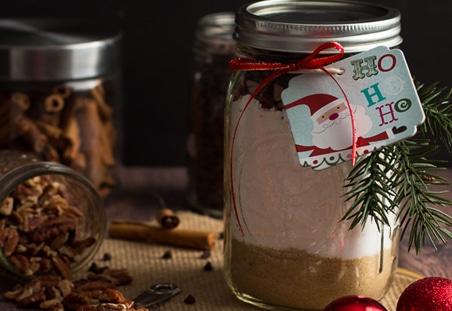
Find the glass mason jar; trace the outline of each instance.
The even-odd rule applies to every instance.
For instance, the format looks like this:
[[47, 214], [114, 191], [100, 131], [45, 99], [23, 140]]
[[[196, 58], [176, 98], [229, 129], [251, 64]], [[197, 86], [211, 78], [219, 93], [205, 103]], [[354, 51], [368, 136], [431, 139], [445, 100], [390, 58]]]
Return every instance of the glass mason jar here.
[[81, 173], [90, 179], [103, 197], [107, 196], [116, 185], [113, 169], [118, 161], [120, 115], [119, 106], [121, 96], [119, 59], [120, 33], [108, 24], [86, 20], [56, 19], [2, 19], [0, 23], [0, 101], [0, 149], [16, 150], [36, 155], [39, 159], [64, 164]]
[[[349, 231], [351, 222], [341, 220], [351, 203], [345, 201], [345, 181], [352, 167], [351, 160], [320, 170], [301, 165], [294, 147], [294, 140], [286, 113], [281, 100], [281, 94], [293, 77], [312, 73], [287, 73], [268, 80], [273, 70], [246, 70], [233, 72], [227, 96], [225, 126], [225, 277], [229, 286], [238, 298], [253, 305], [272, 310], [322, 310], [335, 299], [347, 295], [363, 295], [379, 300], [389, 288], [397, 266], [398, 246], [398, 224], [395, 215], [387, 215], [392, 226], [384, 226], [379, 229], [373, 221]], [[399, 11], [387, 7], [348, 1], [324, 1], [267, 0], [245, 5], [236, 12], [236, 30], [234, 34], [239, 56], [269, 63], [294, 63], [304, 58], [325, 42], [334, 41], [342, 45], [347, 56], [382, 45], [393, 47], [401, 44]], [[254, 95], [255, 89], [263, 85], [262, 89]]]
[[190, 109], [190, 124], [188, 140], [189, 170], [189, 181], [188, 204], [191, 210], [217, 217], [223, 217], [223, 157], [224, 151], [223, 147], [224, 127], [224, 105], [231, 72], [228, 65], [230, 60], [235, 57], [235, 43], [232, 37], [234, 26], [234, 12], [220, 12], [206, 15], [199, 20], [194, 47], [195, 57], [192, 90], [192, 97]]
[[106, 229], [106, 214], [102, 200], [94, 186], [86, 177], [59, 163], [39, 161], [35, 156], [29, 156], [17, 151], [7, 150], [0, 150], [0, 203], [0, 266], [4, 274], [14, 277], [29, 278], [50, 274], [57, 274], [67, 279], [71, 279], [72, 274], [87, 266], [97, 252], [103, 241]]

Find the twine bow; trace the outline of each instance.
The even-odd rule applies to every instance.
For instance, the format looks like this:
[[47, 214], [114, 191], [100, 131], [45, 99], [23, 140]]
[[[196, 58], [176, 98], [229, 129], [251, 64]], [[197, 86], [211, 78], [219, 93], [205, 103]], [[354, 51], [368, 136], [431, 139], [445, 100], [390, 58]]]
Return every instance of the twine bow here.
[[[276, 78], [287, 73], [294, 73], [305, 70], [309, 71], [320, 70], [326, 73], [338, 86], [345, 98], [351, 118], [352, 134], [352, 165], [354, 165], [357, 145], [357, 139], [355, 122], [351, 105], [345, 92], [339, 83], [331, 73], [323, 67], [339, 60], [344, 56], [344, 48], [338, 42], [327, 42], [319, 46], [319, 47], [306, 57], [294, 63], [265, 62], [249, 58], [237, 58], [230, 61], [229, 66], [232, 71], [274, 71], [262, 81], [252, 94], [243, 109], [236, 123], [232, 137], [230, 153], [230, 165], [229, 169], [231, 182], [231, 191], [233, 206], [237, 222], [243, 236], [244, 232], [238, 215], [236, 203], [232, 169], [234, 144], [240, 122], [244, 113], [252, 100], [267, 84]], [[326, 56], [318, 57], [320, 53], [329, 49], [334, 49], [339, 52], [335, 54], [330, 54]]]

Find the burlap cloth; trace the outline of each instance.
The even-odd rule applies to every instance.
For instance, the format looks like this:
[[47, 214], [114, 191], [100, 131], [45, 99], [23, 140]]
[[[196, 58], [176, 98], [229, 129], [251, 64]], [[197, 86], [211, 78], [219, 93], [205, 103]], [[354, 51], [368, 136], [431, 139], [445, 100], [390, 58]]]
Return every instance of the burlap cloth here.
[[[132, 284], [120, 288], [126, 297], [132, 299], [146, 288], [155, 283], [169, 282], [174, 283], [181, 288], [181, 293], [168, 301], [152, 307], [151, 310], [180, 311], [188, 310], [193, 311], [219, 311], [224, 310], [230, 311], [261, 310], [256, 307], [243, 303], [234, 296], [227, 286], [223, 277], [222, 241], [217, 242], [209, 258], [201, 258], [203, 251], [199, 250], [186, 249], [159, 244], [128, 241], [106, 238], [96, 258], [96, 262], [100, 265], [107, 265], [113, 268], [127, 268], [134, 279]], [[381, 302], [390, 311], [395, 311], [398, 298], [404, 289], [420, 276], [400, 268], [390, 290]], [[183, 211], [178, 213], [181, 220], [180, 228], [204, 230], [222, 231], [222, 221], [205, 216]], [[184, 299], [191, 294], [195, 299], [195, 304], [185, 304]], [[163, 260], [163, 254], [169, 250], [173, 258]], [[207, 262], [211, 263], [213, 269], [209, 271], [203, 269]], [[111, 260], [106, 262], [101, 259], [107, 253], [111, 255]]]

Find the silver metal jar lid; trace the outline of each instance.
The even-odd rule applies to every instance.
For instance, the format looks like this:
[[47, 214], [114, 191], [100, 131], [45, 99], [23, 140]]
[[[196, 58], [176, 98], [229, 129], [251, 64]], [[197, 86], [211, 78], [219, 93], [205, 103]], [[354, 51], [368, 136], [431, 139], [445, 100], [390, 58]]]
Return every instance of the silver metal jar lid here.
[[400, 23], [401, 17], [398, 10], [385, 6], [353, 1], [317, 0], [313, 1], [297, 0], [267, 0], [253, 3], [242, 6], [236, 14], [236, 28], [234, 37], [237, 42], [255, 48], [274, 51], [298, 53], [310, 53], [322, 43], [332, 41], [338, 42], [344, 47], [346, 54], [368, 50], [381, 44], [390, 47], [398, 46], [402, 41], [400, 34], [401, 27]]
[[195, 36], [197, 41], [194, 48], [196, 53], [209, 54], [229, 54], [233, 52], [235, 43], [232, 35], [234, 31], [235, 23], [235, 16], [234, 12], [216, 12], [218, 13], [213, 13], [203, 16], [198, 22], [197, 28]]
[[34, 19], [0, 19], [0, 79], [16, 81], [38, 81], [71, 80], [95, 77], [105, 74], [117, 69], [119, 62], [119, 43], [121, 35], [115, 27], [88, 20], [70, 20]]

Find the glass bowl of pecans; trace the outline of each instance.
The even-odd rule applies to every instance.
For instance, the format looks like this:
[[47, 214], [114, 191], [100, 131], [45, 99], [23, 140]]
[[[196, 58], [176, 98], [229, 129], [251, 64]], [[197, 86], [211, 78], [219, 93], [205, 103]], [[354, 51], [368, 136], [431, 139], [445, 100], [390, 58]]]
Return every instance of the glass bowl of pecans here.
[[59, 163], [38, 161], [33, 155], [27, 155], [16, 151], [0, 150], [0, 266], [4, 271], [22, 278], [30, 278], [53, 274], [59, 275], [65, 279], [72, 279], [72, 275], [88, 264], [101, 246], [106, 230], [106, 214], [102, 199], [94, 186], [86, 177]]

